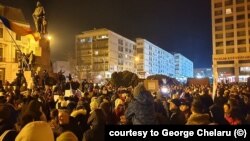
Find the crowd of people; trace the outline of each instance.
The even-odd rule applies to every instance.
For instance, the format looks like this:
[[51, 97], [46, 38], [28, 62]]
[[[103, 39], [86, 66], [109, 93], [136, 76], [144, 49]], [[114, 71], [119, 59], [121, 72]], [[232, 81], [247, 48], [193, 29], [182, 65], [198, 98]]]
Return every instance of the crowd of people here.
[[101, 86], [97, 84], [83, 80], [77, 89], [71, 96], [56, 93], [53, 87], [48, 86], [42, 87], [37, 86], [30, 91], [24, 92], [16, 91], [12, 86], [0, 83], [0, 141], [26, 141], [30, 140], [43, 141], [62, 141], [66, 140], [73, 141], [100, 141], [104, 140], [104, 133], [105, 125], [167, 125], [171, 124], [178, 125], [240, 125], [250, 123], [250, 91], [246, 84], [218, 84], [216, 91], [216, 95], [213, 100], [211, 87], [198, 85], [194, 86], [176, 85], [169, 86], [170, 90], [166, 93], [162, 93], [160, 90], [155, 92], [149, 91], [145, 88], [143, 83], [138, 83], [137, 87], [130, 87], [126, 88], [122, 87], [117, 88], [109, 84]]

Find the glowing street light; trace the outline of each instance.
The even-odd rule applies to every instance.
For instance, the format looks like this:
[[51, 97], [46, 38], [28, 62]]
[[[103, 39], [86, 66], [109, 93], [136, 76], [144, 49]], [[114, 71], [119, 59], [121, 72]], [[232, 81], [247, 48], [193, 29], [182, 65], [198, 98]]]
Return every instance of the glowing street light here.
[[97, 77], [100, 81], [102, 79], [102, 75], [98, 75]]
[[47, 40], [51, 41], [52, 40], [52, 36], [48, 34], [44, 36]]
[[52, 36], [48, 35], [47, 38], [50, 42], [52, 38]]

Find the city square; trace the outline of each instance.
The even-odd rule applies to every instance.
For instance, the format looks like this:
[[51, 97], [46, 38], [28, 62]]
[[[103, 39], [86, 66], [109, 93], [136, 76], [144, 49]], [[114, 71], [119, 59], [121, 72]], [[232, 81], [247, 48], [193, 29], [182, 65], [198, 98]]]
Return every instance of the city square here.
[[[156, 125], [167, 127], [174, 125], [186, 125], [182, 127], [197, 125], [233, 125], [249, 125], [250, 119], [250, 0], [194, 0], [180, 2], [175, 0], [166, 1], [162, 0], [156, 1], [149, 0], [142, 3], [138, 1], [129, 0], [125, 2], [117, 1], [84, 1], [77, 0], [71, 3], [64, 0], [60, 2], [42, 0], [38, 1], [23, 1], [18, 2], [3, 0], [0, 4], [0, 141], [103, 141], [106, 135], [105, 130], [108, 125], [116, 125], [117, 127], [143, 125]], [[139, 136], [146, 138], [151, 131], [135, 130], [121, 130], [109, 131], [110, 136]], [[234, 136], [231, 131], [214, 130], [198, 129], [196, 136]], [[195, 136], [196, 132], [162, 129], [163, 136]], [[244, 129], [243, 137], [248, 135]]]

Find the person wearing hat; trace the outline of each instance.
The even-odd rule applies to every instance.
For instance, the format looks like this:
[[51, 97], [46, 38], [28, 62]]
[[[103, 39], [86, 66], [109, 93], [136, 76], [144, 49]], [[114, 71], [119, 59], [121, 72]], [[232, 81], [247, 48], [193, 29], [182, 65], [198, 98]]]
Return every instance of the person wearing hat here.
[[24, 126], [15, 139], [15, 141], [54, 141], [54, 137], [53, 132], [48, 123], [44, 121], [33, 121]]
[[59, 126], [57, 130], [55, 132], [56, 135], [60, 134], [66, 131], [70, 131], [74, 133], [78, 138], [80, 141], [82, 138], [82, 134], [75, 118], [71, 116], [70, 115], [70, 111], [66, 108], [62, 109], [59, 109], [58, 112], [58, 116]]
[[190, 102], [186, 101], [182, 101], [180, 105], [180, 107], [181, 113], [182, 111], [185, 116], [185, 121], [187, 121], [187, 120], [191, 114], [190, 104], [191, 106]]
[[65, 131], [67, 132], [63, 132], [62, 134], [59, 134], [61, 135], [57, 137], [56, 140], [57, 141], [78, 141], [78, 139], [74, 133], [69, 131]]
[[0, 141], [9, 141], [14, 140], [17, 134], [17, 131], [13, 129], [16, 122], [17, 113], [13, 106], [9, 104], [5, 103], [7, 104], [0, 104]]
[[146, 89], [143, 83], [139, 83], [135, 88], [133, 92], [133, 99], [128, 105], [128, 107], [126, 111], [125, 112], [125, 116], [128, 122], [132, 122], [133, 125], [150, 125], [157, 124], [156, 114], [154, 104], [154, 99], [150, 92], [151, 91], [146, 90]]
[[91, 109], [90, 115], [87, 122], [90, 126], [90, 130], [89, 128], [85, 133], [84, 131], [83, 137], [83, 141], [104, 141], [104, 133], [105, 129], [104, 129], [106, 121], [105, 116], [102, 110], [97, 107], [97, 102], [94, 101], [96, 100], [93, 100], [90, 105]]
[[181, 103], [180, 103], [179, 99], [172, 99], [168, 102], [170, 103], [169, 107], [170, 113], [171, 111], [170, 120], [170, 124], [179, 125], [184, 125], [185, 123], [186, 122], [184, 113], [180, 111], [179, 107]]
[[195, 98], [192, 102], [191, 107], [191, 111], [192, 113], [188, 119], [186, 125], [207, 125], [211, 123], [210, 120], [209, 114], [204, 112], [205, 111], [204, 109], [204, 105], [201, 100], [200, 98]]

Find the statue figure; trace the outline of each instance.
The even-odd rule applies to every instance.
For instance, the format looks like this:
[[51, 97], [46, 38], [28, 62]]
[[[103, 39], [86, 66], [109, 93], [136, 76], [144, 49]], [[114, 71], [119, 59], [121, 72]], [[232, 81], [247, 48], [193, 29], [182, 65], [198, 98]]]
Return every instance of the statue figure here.
[[42, 22], [42, 31], [40, 31], [44, 34], [45, 34], [49, 33], [47, 31], [47, 24], [48, 24], [46, 19], [44, 15]]
[[21, 60], [21, 68], [25, 70], [28, 66], [28, 59], [25, 53], [22, 53]]
[[30, 71], [33, 67], [34, 61], [34, 55], [32, 50], [29, 55], [28, 64], [28, 68]]
[[38, 0], [37, 5], [35, 9], [35, 12], [34, 10], [32, 17], [33, 15], [34, 24], [35, 22], [36, 31], [40, 33], [43, 33], [42, 29], [44, 28], [43, 25], [45, 24], [43, 24], [45, 17], [45, 12], [44, 8]]

